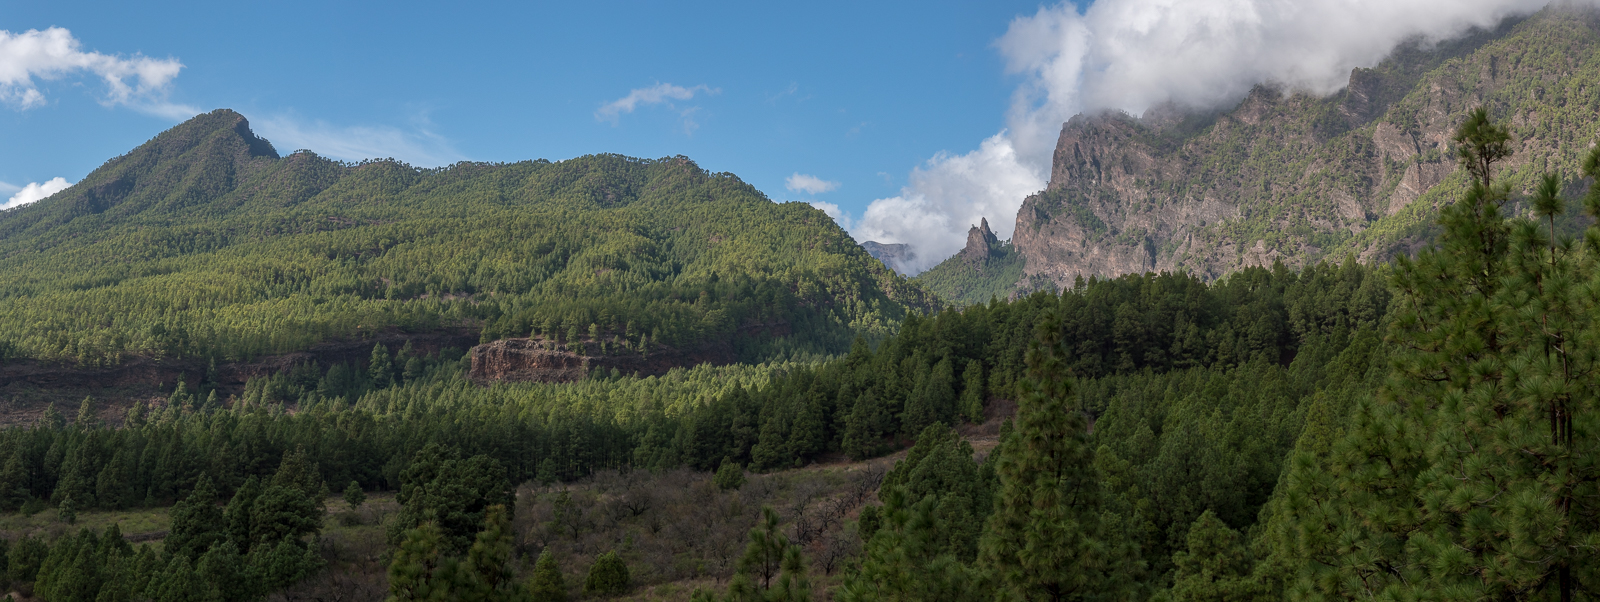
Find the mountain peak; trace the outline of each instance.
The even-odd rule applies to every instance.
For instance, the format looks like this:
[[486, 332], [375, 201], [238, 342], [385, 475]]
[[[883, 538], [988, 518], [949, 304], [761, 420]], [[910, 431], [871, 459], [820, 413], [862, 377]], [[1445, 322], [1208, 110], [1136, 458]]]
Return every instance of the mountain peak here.
[[966, 246], [959, 254], [969, 262], [982, 262], [998, 254], [995, 249], [999, 242], [997, 237], [989, 227], [986, 218], [980, 217], [980, 224], [969, 229]]
[[116, 220], [147, 213], [170, 214], [223, 197], [252, 176], [273, 165], [280, 158], [270, 142], [253, 134], [246, 117], [230, 109], [219, 109], [192, 118], [161, 133], [126, 154], [107, 161], [76, 184], [50, 198], [7, 215], [8, 219], [0, 222], [0, 237], [31, 231], [54, 228], [79, 219]]
[[162, 133], [135, 152], [155, 144], [174, 150], [188, 150], [206, 139], [219, 134], [226, 138], [236, 137], [249, 157], [267, 157], [275, 159], [280, 156], [270, 142], [255, 135], [251, 129], [247, 118], [234, 110], [223, 108], [198, 115]]

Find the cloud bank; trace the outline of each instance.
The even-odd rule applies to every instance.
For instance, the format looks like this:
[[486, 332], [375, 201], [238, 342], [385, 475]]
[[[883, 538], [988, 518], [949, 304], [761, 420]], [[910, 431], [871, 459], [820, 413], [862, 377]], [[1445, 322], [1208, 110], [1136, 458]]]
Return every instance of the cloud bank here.
[[0, 204], [0, 211], [15, 208], [41, 200], [71, 186], [63, 177], [55, 177], [43, 183], [31, 183], [20, 188], [0, 181], [0, 192], [15, 190], [6, 202]]
[[1022, 77], [1006, 115], [1007, 128], [966, 154], [941, 153], [915, 169], [899, 196], [875, 200], [853, 226], [856, 239], [913, 244], [925, 269], [962, 248], [967, 227], [983, 215], [1002, 238], [1011, 236], [1016, 212], [1025, 196], [1046, 186], [1054, 144], [1063, 123], [1077, 112], [1116, 108], [1136, 115], [1166, 101], [1197, 109], [1223, 108], [1241, 100], [1257, 83], [1272, 82], [1318, 94], [1330, 94], [1346, 85], [1351, 69], [1375, 65], [1399, 44], [1410, 39], [1441, 40], [1542, 8], [1548, 0], [1099, 0], [1082, 12], [1067, 4], [1041, 8], [1035, 14], [1016, 18], [995, 45], [1010, 72]]
[[802, 192], [813, 195], [833, 191], [840, 186], [840, 182], [824, 180], [818, 177], [797, 172], [786, 179], [786, 188], [791, 191]]
[[39, 80], [54, 80], [81, 73], [96, 75], [108, 86], [101, 103], [106, 106], [123, 105], [148, 113], [172, 119], [183, 119], [200, 113], [193, 108], [168, 102], [167, 98], [172, 82], [184, 66], [175, 58], [157, 59], [136, 54], [129, 58], [83, 51], [81, 42], [65, 28], [53, 27], [42, 31], [34, 30], [18, 33], [0, 30], [0, 101], [18, 110], [24, 110], [44, 105], [48, 101], [39, 87]]

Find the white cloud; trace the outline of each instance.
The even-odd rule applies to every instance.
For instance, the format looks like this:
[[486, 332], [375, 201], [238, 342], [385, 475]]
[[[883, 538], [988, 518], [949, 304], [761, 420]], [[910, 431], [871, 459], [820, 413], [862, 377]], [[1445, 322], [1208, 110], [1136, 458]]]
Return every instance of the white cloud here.
[[380, 125], [336, 126], [320, 120], [307, 121], [292, 115], [277, 115], [251, 123], [255, 132], [270, 141], [280, 151], [291, 149], [308, 149], [326, 157], [350, 161], [375, 158], [395, 158], [415, 166], [428, 167], [447, 165], [465, 159], [447, 139], [431, 130], [431, 123], [424, 117], [418, 117], [409, 129]]
[[837, 204], [818, 201], [813, 201], [808, 203], [815, 208], [821, 210], [831, 218], [842, 228], [849, 230], [852, 224], [852, 218], [849, 213], [841, 209]]
[[78, 73], [90, 73], [101, 78], [107, 86], [106, 96], [100, 101], [105, 106], [123, 105], [156, 115], [171, 117], [186, 113], [182, 117], [192, 116], [199, 112], [166, 101], [171, 84], [184, 66], [175, 58], [156, 59], [136, 53], [130, 58], [83, 51], [81, 43], [65, 28], [53, 27], [42, 31], [34, 30], [18, 33], [0, 30], [0, 101], [22, 110], [44, 105], [47, 101], [36, 80], [54, 80]]
[[6, 195], [11, 194], [21, 189], [22, 187], [2, 181], [0, 181], [0, 195]]
[[6, 202], [0, 205], [0, 210], [12, 209], [41, 200], [73, 185], [60, 176], [41, 183], [34, 182], [20, 188], [13, 185], [0, 182], [4, 187], [16, 191]]
[[982, 218], [990, 218], [991, 226], [1001, 238], [1008, 238], [1014, 226], [1014, 217], [1024, 197], [1045, 187], [1044, 175], [1021, 162], [1006, 131], [982, 141], [979, 149], [963, 155], [939, 154], [911, 172], [908, 183], [897, 196], [873, 201], [851, 230], [857, 241], [873, 240], [884, 243], [907, 243], [916, 250], [916, 260], [905, 266], [911, 274], [920, 273], [960, 250], [964, 243], [967, 230]]
[[800, 173], [796, 172], [786, 179], [786, 186], [788, 190], [796, 192], [804, 192], [812, 195], [834, 191], [840, 186], [840, 182], [824, 180], [815, 176]]
[[1400, 43], [1410, 39], [1437, 41], [1457, 36], [1474, 27], [1491, 27], [1508, 16], [1531, 13], [1546, 5], [1546, 0], [1100, 0], [1081, 13], [1069, 5], [1041, 8], [1034, 16], [1017, 18], [996, 45], [1006, 60], [1008, 70], [1027, 77], [1015, 93], [1008, 122], [1025, 160], [1046, 161], [1062, 122], [1083, 110], [1120, 109], [1136, 115], [1165, 101], [1194, 108], [1220, 108], [1238, 102], [1257, 83], [1271, 82], [1325, 96], [1344, 88], [1353, 68], [1376, 65]]
[[915, 247], [924, 269], [961, 249], [967, 227], [984, 216], [1002, 238], [1009, 236], [1022, 198], [1045, 187], [1055, 143], [1063, 123], [1078, 112], [1117, 108], [1136, 115], [1166, 101], [1193, 108], [1223, 108], [1239, 101], [1256, 83], [1271, 82], [1318, 94], [1334, 93], [1346, 85], [1351, 69], [1378, 63], [1398, 44], [1409, 39], [1442, 40], [1541, 8], [1549, 0], [1098, 0], [1081, 13], [1069, 4], [1040, 8], [1034, 15], [1017, 17], [996, 44], [1010, 72], [1023, 75], [1006, 116], [1007, 129], [984, 141], [979, 149], [959, 156], [941, 152], [915, 171], [899, 196], [873, 201], [852, 230], [857, 239], [908, 243]]
[[[676, 100], [683, 101], [693, 99], [698, 92], [713, 95], [720, 93], [720, 88], [711, 88], [705, 85], [699, 85], [687, 88], [667, 83], [658, 83], [650, 87], [631, 90], [627, 96], [603, 105], [594, 114], [597, 121], [609, 121], [614, 125], [618, 125], [621, 115], [631, 113], [640, 106], [664, 103], [676, 110], [671, 101]], [[686, 135], [690, 135], [700, 126], [693, 116], [700, 107], [690, 107], [679, 112]]]

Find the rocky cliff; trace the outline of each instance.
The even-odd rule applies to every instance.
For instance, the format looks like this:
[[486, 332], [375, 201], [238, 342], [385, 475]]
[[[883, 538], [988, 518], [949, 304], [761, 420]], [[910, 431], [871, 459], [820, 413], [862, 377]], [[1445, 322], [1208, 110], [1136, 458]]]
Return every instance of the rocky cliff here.
[[1064, 125], [1054, 154], [1049, 188], [1026, 199], [1018, 213], [1013, 242], [1025, 259], [1025, 278], [1047, 279], [1065, 287], [1079, 276], [1110, 276], [1147, 271], [1186, 270], [1208, 277], [1280, 260], [1291, 266], [1352, 253], [1370, 261], [1411, 250], [1430, 235], [1436, 208], [1461, 187], [1448, 140], [1468, 110], [1487, 104], [1497, 119], [1512, 123], [1518, 150], [1505, 175], [1516, 187], [1549, 168], [1576, 174], [1576, 163], [1600, 130], [1600, 20], [1592, 10], [1553, 8], [1445, 43], [1404, 45], [1376, 68], [1354, 70], [1346, 89], [1326, 98], [1263, 85], [1230, 110], [1207, 114], [1164, 105], [1137, 117], [1118, 112], [1075, 116]]
[[902, 275], [911, 273], [911, 264], [917, 259], [915, 254], [907, 244], [895, 244], [881, 243], [874, 241], [867, 241], [860, 244], [868, 254], [877, 259], [890, 269]]
[[481, 384], [505, 381], [514, 382], [541, 382], [548, 383], [577, 381], [594, 372], [607, 373], [614, 370], [623, 375], [659, 376], [676, 367], [690, 367], [701, 363], [724, 364], [735, 363], [736, 357], [730, 345], [714, 345], [695, 351], [681, 350], [662, 345], [652, 344], [649, 350], [630, 349], [588, 341], [562, 343], [542, 338], [509, 338], [478, 345], [472, 348], [469, 378]]
[[980, 224], [969, 229], [966, 245], [959, 254], [962, 260], [970, 264], [980, 265], [999, 255], [999, 240], [990, 228], [985, 217], [980, 219]]

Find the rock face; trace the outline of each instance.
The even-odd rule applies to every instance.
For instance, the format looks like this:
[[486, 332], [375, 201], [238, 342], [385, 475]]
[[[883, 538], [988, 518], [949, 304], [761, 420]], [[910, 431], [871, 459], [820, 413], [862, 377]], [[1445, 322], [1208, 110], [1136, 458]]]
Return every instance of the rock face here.
[[1076, 116], [1063, 127], [1052, 162], [1052, 176], [1047, 190], [1026, 199], [1019, 211], [1012, 242], [1026, 259], [1025, 276], [1044, 278], [1066, 288], [1078, 277], [1106, 276], [1174, 269], [1182, 255], [1161, 250], [1170, 240], [1184, 241], [1193, 229], [1238, 216], [1238, 207], [1213, 194], [1195, 198], [1172, 198], [1146, 186], [1145, 182], [1184, 172], [1187, 166], [1169, 157], [1148, 142], [1150, 127], [1123, 113], [1107, 113], [1094, 116]]
[[903, 275], [908, 275], [912, 273], [912, 263], [917, 259], [915, 254], [907, 244], [893, 244], [879, 243], [875, 241], [867, 241], [860, 244], [869, 254], [893, 270]]
[[1121, 112], [1077, 115], [1063, 125], [1052, 160], [1048, 189], [1026, 198], [1018, 213], [1012, 243], [1025, 259], [1024, 280], [1070, 286], [1075, 279], [1180, 269], [1210, 279], [1241, 268], [1283, 262], [1291, 267], [1349, 253], [1368, 261], [1410, 251], [1428, 237], [1437, 206], [1450, 200], [1460, 183], [1449, 138], [1469, 110], [1489, 103], [1495, 119], [1512, 125], [1516, 153], [1501, 176], [1516, 185], [1524, 169], [1560, 169], [1570, 174], [1600, 123], [1593, 110], [1573, 108], [1573, 95], [1600, 85], [1600, 70], [1567, 59], [1533, 61], [1514, 57], [1582, 57], [1600, 51], [1600, 11], [1549, 7], [1540, 13], [1434, 46], [1404, 45], [1376, 68], [1353, 70], [1346, 88], [1326, 98], [1260, 85], [1234, 108], [1212, 114], [1159, 105], [1138, 118]]
[[548, 349], [542, 346], [543, 341], [524, 338], [520, 339], [504, 339], [476, 346], [472, 349], [470, 378], [479, 381], [554, 382], [570, 382], [585, 378], [590, 368], [591, 358], [580, 356], [565, 349]]
[[478, 345], [472, 348], [469, 378], [481, 384], [504, 381], [557, 383], [581, 380], [595, 370], [607, 372], [614, 369], [624, 375], [659, 376], [674, 368], [697, 365], [701, 363], [728, 364], [736, 360], [731, 346], [715, 346], [693, 351], [680, 350], [653, 343], [648, 352], [611, 347], [605, 348], [595, 341], [560, 343], [541, 338], [509, 338]]
[[963, 260], [971, 264], [980, 265], [999, 255], [999, 240], [989, 227], [986, 218], [980, 218], [980, 224], [969, 229], [966, 246], [959, 253]]

